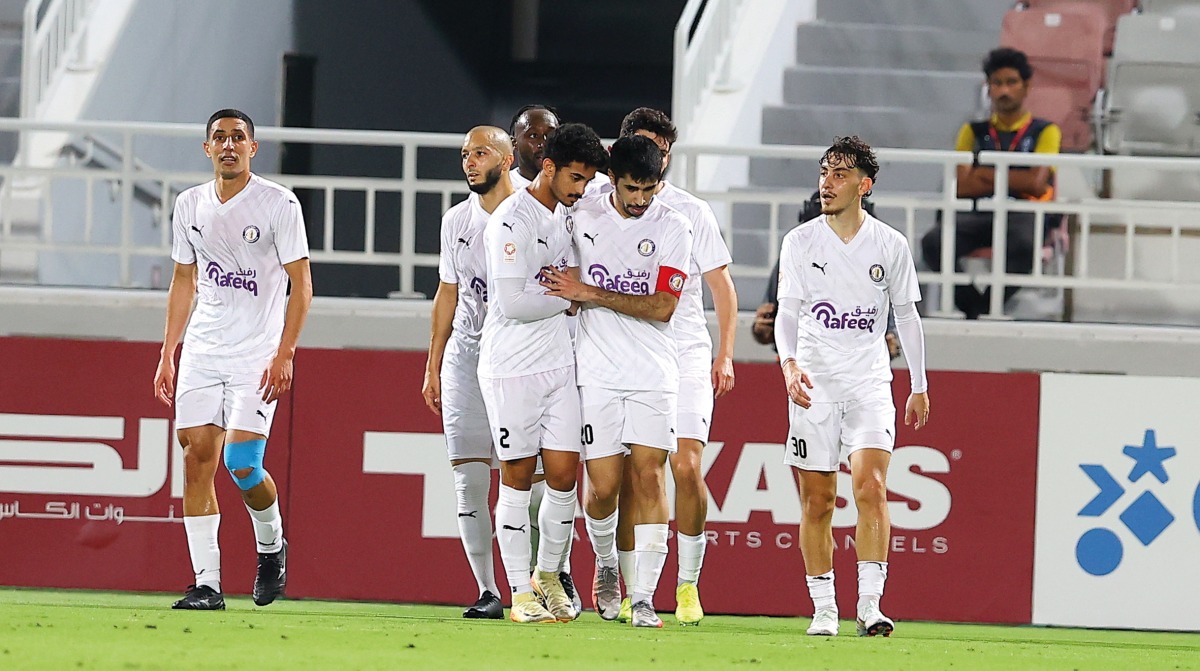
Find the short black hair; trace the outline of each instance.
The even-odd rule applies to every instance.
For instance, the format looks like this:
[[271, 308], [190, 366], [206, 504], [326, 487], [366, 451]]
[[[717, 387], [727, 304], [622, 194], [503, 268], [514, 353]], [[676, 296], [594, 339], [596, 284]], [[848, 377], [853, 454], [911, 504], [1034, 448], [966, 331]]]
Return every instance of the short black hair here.
[[669, 145], [673, 145], [677, 139], [677, 129], [666, 113], [652, 108], [640, 107], [627, 114], [621, 123], [620, 136], [624, 137], [634, 135], [639, 129], [651, 132], [667, 141]]
[[1025, 53], [1016, 49], [1006, 47], [1002, 47], [990, 51], [982, 62], [982, 68], [986, 77], [990, 79], [993, 73], [1002, 68], [1010, 68], [1015, 69], [1023, 80], [1027, 81], [1033, 76], [1033, 70]]
[[833, 145], [825, 152], [820, 161], [820, 165], [828, 165], [832, 160], [839, 159], [849, 167], [859, 169], [868, 177], [874, 180], [879, 170], [879, 165], [875, 153], [867, 143], [856, 135], [835, 138]]
[[586, 125], [578, 123], [568, 123], [560, 126], [547, 137], [542, 155], [544, 159], [550, 159], [556, 167], [564, 167], [575, 161], [602, 171], [608, 164], [608, 157], [596, 132]]
[[228, 118], [234, 118], [242, 120], [246, 123], [249, 133], [250, 138], [254, 139], [255, 128], [254, 123], [250, 117], [245, 113], [239, 110], [232, 108], [225, 108], [213, 113], [209, 118], [206, 128], [206, 140], [211, 137], [213, 123], [221, 119]]
[[627, 135], [619, 138], [611, 147], [609, 169], [617, 179], [626, 177], [640, 183], [660, 180], [662, 176], [662, 167], [663, 153], [654, 141], [642, 135]]
[[555, 107], [542, 104], [527, 104], [518, 109], [511, 119], [509, 129], [509, 134], [515, 137], [515, 126], [523, 115], [530, 111], [541, 110], [548, 112], [558, 119], [558, 113]]

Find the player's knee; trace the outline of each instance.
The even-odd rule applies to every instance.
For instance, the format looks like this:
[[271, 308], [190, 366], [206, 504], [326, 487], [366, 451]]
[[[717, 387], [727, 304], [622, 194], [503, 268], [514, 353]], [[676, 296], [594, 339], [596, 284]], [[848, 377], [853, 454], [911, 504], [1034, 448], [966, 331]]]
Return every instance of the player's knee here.
[[808, 491], [802, 498], [802, 514], [804, 519], [809, 520], [819, 520], [831, 517], [834, 511], [836, 503], [836, 494], [832, 492], [816, 492]]
[[858, 508], [875, 507], [886, 504], [886, 485], [882, 477], [868, 477], [855, 484], [855, 501]]
[[224, 453], [224, 462], [238, 487], [244, 491], [248, 490], [262, 483], [266, 477], [266, 472], [263, 466], [263, 460], [265, 453], [265, 439], [259, 439], [227, 444]]
[[620, 484], [619, 480], [615, 479], [611, 481], [605, 481], [589, 480], [587, 491], [589, 499], [596, 505], [603, 505], [616, 504], [618, 496], [620, 492]]
[[653, 495], [661, 491], [665, 491], [665, 477], [662, 469], [653, 469], [647, 468], [635, 472], [633, 479], [634, 485], [639, 493], [643, 495]]
[[204, 446], [188, 445], [183, 448], [184, 477], [187, 482], [195, 483], [211, 478], [216, 468], [216, 462], [215, 451]]
[[683, 458], [672, 460], [672, 474], [677, 488], [697, 489], [703, 487], [703, 482], [700, 465], [689, 459]]

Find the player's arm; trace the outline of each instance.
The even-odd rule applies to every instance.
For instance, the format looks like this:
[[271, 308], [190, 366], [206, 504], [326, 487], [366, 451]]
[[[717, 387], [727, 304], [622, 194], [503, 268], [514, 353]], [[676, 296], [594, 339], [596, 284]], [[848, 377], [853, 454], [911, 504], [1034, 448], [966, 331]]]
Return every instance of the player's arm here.
[[456, 309], [458, 297], [458, 285], [442, 281], [439, 285], [433, 301], [431, 313], [431, 334], [426, 369], [422, 389], [422, 395], [427, 406], [436, 414], [441, 415], [440, 380], [440, 371], [446, 346], [452, 333], [453, 316]]
[[894, 306], [897, 333], [910, 371], [911, 393], [906, 404], [905, 425], [913, 424], [915, 429], [919, 430], [927, 423], [930, 410], [925, 362], [925, 348], [922, 322], [914, 302]]
[[[686, 276], [680, 271], [664, 267], [660, 271], [660, 279], [655, 293], [648, 295], [633, 295], [614, 292], [584, 283], [567, 272], [548, 268], [544, 273], [541, 282], [547, 290], [547, 295], [581, 303], [588, 303], [633, 317], [650, 321], [669, 322], [678, 303], [682, 282], [678, 282], [679, 290], [669, 286], [669, 278], [678, 275], [686, 280]], [[670, 271], [665, 281], [663, 271]]]
[[309, 258], [302, 258], [283, 265], [291, 283], [291, 294], [287, 305], [281, 342], [277, 351], [260, 381], [264, 402], [271, 403], [292, 387], [293, 372], [293, 362], [300, 334], [312, 301], [313, 291]]
[[174, 354], [181, 340], [189, 318], [196, 290], [197, 266], [195, 262], [187, 264], [175, 262], [173, 274], [168, 293], [166, 322], [162, 348], [154, 382], [155, 397], [169, 407], [172, 403], [175, 373]]
[[736, 290], [726, 265], [704, 273], [703, 277], [712, 294], [714, 309], [718, 319], [719, 342], [713, 363], [711, 376], [716, 397], [719, 398], [733, 389], [735, 383], [733, 364], [734, 341], [736, 334], [737, 300]]

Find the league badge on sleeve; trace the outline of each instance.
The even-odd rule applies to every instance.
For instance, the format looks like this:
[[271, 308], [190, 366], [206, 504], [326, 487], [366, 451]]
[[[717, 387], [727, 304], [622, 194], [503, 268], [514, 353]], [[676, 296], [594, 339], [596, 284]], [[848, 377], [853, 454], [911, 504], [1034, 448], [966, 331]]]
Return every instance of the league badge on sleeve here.
[[243, 239], [248, 243], [254, 243], [258, 241], [260, 237], [260, 229], [256, 226], [250, 225], [245, 227], [242, 234]]
[[503, 247], [503, 263], [515, 263], [516, 261], [517, 246], [512, 242], [506, 242]]

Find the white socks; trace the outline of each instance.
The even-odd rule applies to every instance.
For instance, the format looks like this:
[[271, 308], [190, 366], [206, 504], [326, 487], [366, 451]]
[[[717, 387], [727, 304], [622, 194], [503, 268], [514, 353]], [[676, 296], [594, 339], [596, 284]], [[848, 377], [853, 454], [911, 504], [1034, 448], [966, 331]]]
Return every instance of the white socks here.
[[631, 550], [627, 551], [618, 549], [618, 561], [620, 568], [620, 575], [625, 586], [627, 594], [631, 592], [632, 587], [636, 580], [636, 557], [635, 550]]
[[488, 464], [480, 462], [468, 462], [453, 467], [455, 486], [458, 526], [464, 550], [477, 583], [479, 594], [488, 591], [497, 596], [501, 596], [495, 581], [492, 547], [493, 526], [488, 503], [491, 480], [491, 469]]
[[678, 569], [678, 577], [677, 586], [686, 583], [697, 583], [699, 578], [704, 558], [706, 546], [706, 537], [703, 533], [693, 536], [677, 533]]
[[805, 576], [808, 590], [816, 611], [831, 609], [837, 611], [834, 581], [834, 570], [817, 576]]
[[565, 555], [573, 530], [574, 518], [577, 500], [576, 487], [568, 491], [559, 491], [547, 486], [545, 490], [545, 496], [540, 510], [538, 527], [541, 535], [537, 561], [537, 570], [557, 574], [564, 563]]
[[250, 515], [256, 540], [258, 553], [275, 553], [280, 551], [283, 546], [282, 520], [279, 511], [278, 498], [269, 507], [261, 511], [252, 509], [247, 504], [246, 508]]
[[653, 597], [665, 563], [668, 551], [668, 524], [640, 524], [634, 526], [636, 566], [635, 571], [636, 575], [634, 583], [630, 590], [631, 602], [635, 604], [645, 600], [653, 603]]
[[[537, 559], [540, 546], [540, 510], [544, 500], [547, 486], [543, 479], [542, 481], [531, 482], [531, 496], [528, 508], [531, 525], [530, 530], [531, 562]], [[531, 563], [530, 570], [534, 569], [535, 565]]]
[[184, 523], [196, 586], [208, 586], [216, 591], [221, 592], [220, 553], [218, 542], [218, 532], [221, 514], [204, 516], [184, 516]]
[[602, 519], [594, 519], [585, 512], [585, 526], [599, 565], [607, 567], [617, 567], [617, 555], [615, 546], [616, 540], [617, 519], [618, 513], [614, 511], [610, 516]]
[[531, 559], [529, 506], [532, 492], [516, 490], [501, 483], [496, 511], [497, 539], [509, 586], [513, 594], [523, 593], [532, 591], [529, 571]]
[[859, 597], [857, 605], [857, 609], [860, 614], [864, 611], [865, 607], [873, 601], [877, 604], [882, 597], [887, 576], [888, 562], [868, 561], [859, 561], [857, 565], [858, 571], [858, 589]]

